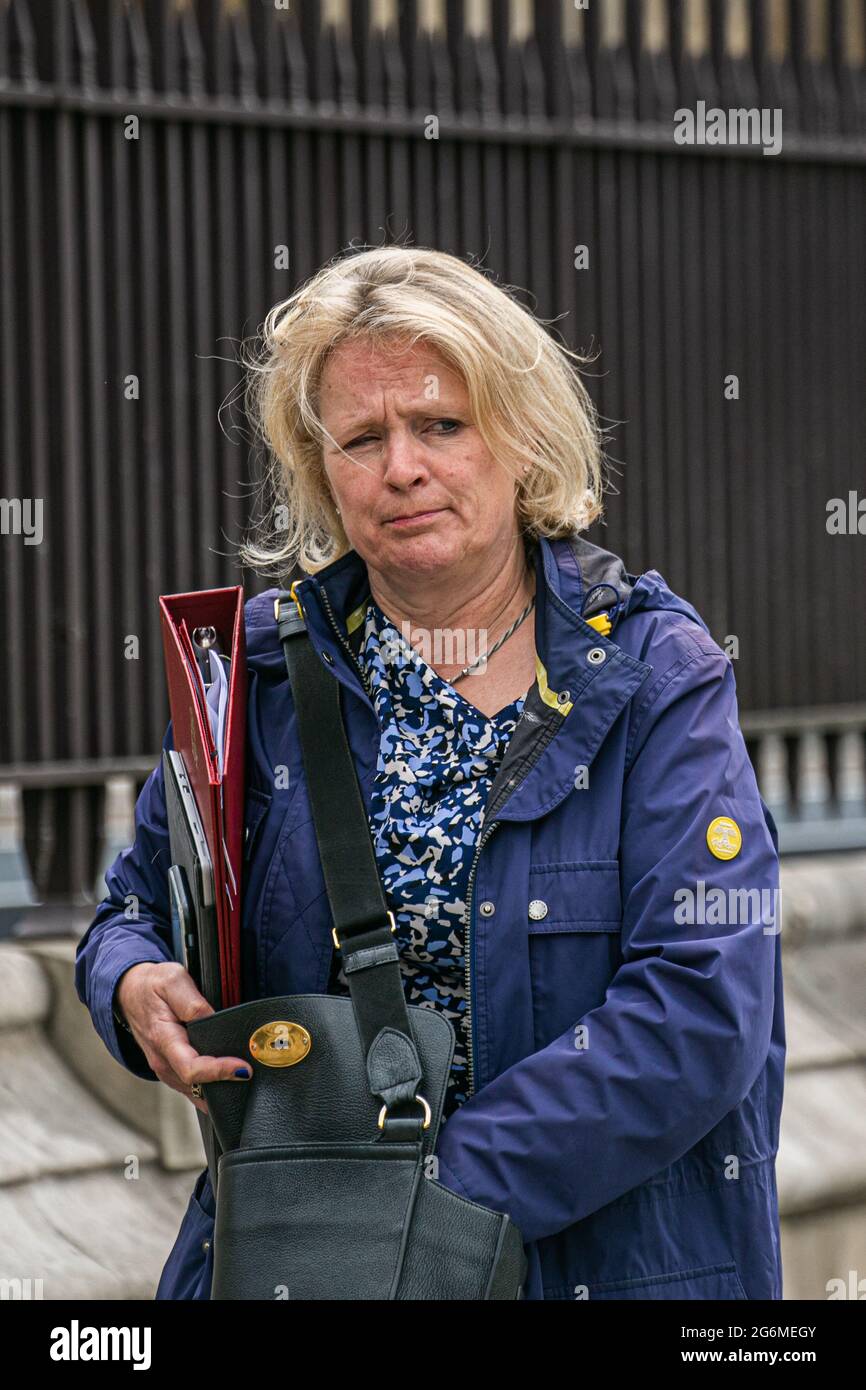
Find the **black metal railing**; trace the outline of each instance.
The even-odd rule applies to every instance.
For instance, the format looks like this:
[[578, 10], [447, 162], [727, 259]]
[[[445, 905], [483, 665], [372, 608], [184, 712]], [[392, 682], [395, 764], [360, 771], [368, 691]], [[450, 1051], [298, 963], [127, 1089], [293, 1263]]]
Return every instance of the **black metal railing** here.
[[[258, 471], [239, 406], [238, 343], [306, 276], [345, 247], [398, 239], [479, 257], [576, 347], [601, 349], [587, 382], [613, 437], [608, 521], [592, 537], [622, 554], [633, 572], [652, 565], [698, 606], [718, 642], [736, 637], [739, 696], [746, 711], [830, 707], [866, 701], [865, 540], [856, 532], [856, 500], [866, 492], [864, 213], [866, 209], [866, 2], [862, 0], [592, 0], [587, 9], [560, 0], [99, 0], [0, 0], [0, 622], [0, 780], [26, 786], [24, 830], [42, 892], [89, 892], [98, 862], [102, 769], [112, 760], [156, 758], [167, 716], [156, 600], [158, 593], [244, 581], [251, 594], [263, 585], [233, 562], [234, 546], [250, 517]], [[782, 111], [782, 149], [772, 156], [757, 143], [678, 144], [679, 113], [700, 109]], [[47, 763], [91, 769], [92, 784], [35, 785], [28, 774]], [[827, 501], [854, 492], [854, 531], [827, 534]], [[41, 543], [26, 544], [23, 502], [43, 501]]]

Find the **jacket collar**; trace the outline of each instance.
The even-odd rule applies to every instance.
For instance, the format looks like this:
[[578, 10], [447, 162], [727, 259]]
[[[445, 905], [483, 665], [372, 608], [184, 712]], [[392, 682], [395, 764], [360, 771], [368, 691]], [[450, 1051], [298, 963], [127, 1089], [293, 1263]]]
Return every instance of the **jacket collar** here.
[[[590, 765], [613, 721], [653, 669], [622, 650], [614, 639], [616, 624], [628, 603], [636, 577], [627, 573], [620, 558], [575, 534], [561, 538], [540, 537], [534, 551], [536, 571], [535, 641], [537, 679], [489, 795], [487, 816], [502, 819], [532, 819], [552, 809], [573, 788], [576, 768]], [[300, 580], [296, 586], [313, 645], [344, 685], [369, 704], [349, 652], [358, 650], [369, 589], [366, 563], [353, 549], [317, 573]]]
[[[627, 572], [620, 558], [575, 534], [560, 539], [539, 538], [533, 550], [536, 573], [536, 645], [552, 695], [569, 686], [569, 672], [574, 663], [573, 638], [575, 627], [590, 641], [609, 635], [626, 606], [637, 578]], [[304, 578], [296, 585], [316, 647], [335, 640], [329, 614], [332, 614], [340, 635], [357, 652], [370, 588], [366, 564], [355, 550], [351, 550], [315, 574]], [[588, 625], [595, 631], [584, 632]]]

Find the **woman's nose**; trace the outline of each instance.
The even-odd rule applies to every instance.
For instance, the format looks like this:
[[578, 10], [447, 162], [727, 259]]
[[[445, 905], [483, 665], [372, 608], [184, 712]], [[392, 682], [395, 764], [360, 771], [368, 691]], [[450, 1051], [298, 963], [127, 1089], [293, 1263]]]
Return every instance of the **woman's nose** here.
[[384, 461], [383, 480], [390, 483], [404, 486], [425, 475], [427, 471], [421, 446], [409, 429], [388, 432], [383, 444], [383, 455]]

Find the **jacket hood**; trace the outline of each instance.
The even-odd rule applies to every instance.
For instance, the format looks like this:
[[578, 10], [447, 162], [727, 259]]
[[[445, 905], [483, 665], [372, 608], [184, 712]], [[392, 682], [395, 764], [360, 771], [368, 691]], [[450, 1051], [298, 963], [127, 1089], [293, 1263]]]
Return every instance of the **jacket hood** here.
[[576, 566], [576, 601], [570, 605], [585, 619], [603, 612], [609, 612], [613, 629], [624, 616], [640, 611], [663, 610], [675, 612], [695, 622], [707, 632], [706, 625], [694, 606], [674, 592], [656, 569], [650, 569], [637, 576], [628, 572], [621, 558], [616, 554], [591, 543], [577, 533], [564, 540], [550, 543], [555, 552], [566, 547], [574, 563], [563, 554], [557, 556], [559, 567], [565, 566], [574, 574]]
[[671, 590], [664, 578], [656, 569], [649, 569], [637, 579], [629, 599], [626, 611], [630, 614], [638, 611], [663, 610], [675, 612], [693, 621], [709, 634], [709, 628], [692, 604]]

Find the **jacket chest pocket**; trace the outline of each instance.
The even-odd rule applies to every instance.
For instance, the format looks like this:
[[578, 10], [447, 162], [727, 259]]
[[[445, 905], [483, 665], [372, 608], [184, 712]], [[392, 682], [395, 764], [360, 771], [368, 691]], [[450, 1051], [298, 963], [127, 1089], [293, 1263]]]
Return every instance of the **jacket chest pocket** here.
[[[614, 861], [554, 863], [533, 866], [530, 872], [527, 923], [536, 1047], [542, 1048], [575, 1025], [582, 1017], [603, 1002], [607, 988], [621, 962], [621, 895], [618, 862]], [[576, 1047], [582, 1040], [576, 1036]]]

